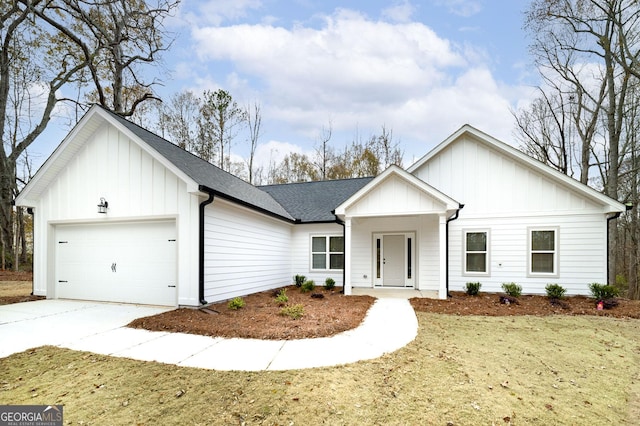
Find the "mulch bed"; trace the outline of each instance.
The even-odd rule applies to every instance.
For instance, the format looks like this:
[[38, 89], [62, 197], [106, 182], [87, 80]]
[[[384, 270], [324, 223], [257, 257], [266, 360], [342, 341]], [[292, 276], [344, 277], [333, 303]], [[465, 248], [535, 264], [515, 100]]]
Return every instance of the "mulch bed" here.
[[640, 318], [640, 301], [617, 298], [618, 305], [610, 309], [597, 310], [595, 299], [583, 296], [573, 296], [553, 301], [545, 296], [533, 295], [525, 295], [518, 297], [516, 303], [505, 304], [500, 301], [504, 295], [489, 293], [481, 293], [476, 296], [470, 296], [463, 292], [450, 292], [451, 297], [446, 300], [415, 298], [411, 299], [411, 303], [416, 311], [460, 315], [503, 316], [526, 315], [540, 316], [553, 315], [592, 315], [621, 318]]
[[311, 292], [303, 293], [294, 286], [285, 287], [289, 305], [303, 304], [304, 314], [300, 319], [294, 319], [279, 314], [282, 308], [274, 298], [279, 290], [268, 291], [244, 296], [245, 306], [236, 310], [229, 309], [228, 302], [215, 303], [203, 309], [183, 308], [157, 315], [138, 319], [129, 324], [129, 327], [158, 331], [170, 331], [212, 336], [283, 340], [324, 337], [329, 336], [357, 327], [362, 321], [375, 298], [368, 296], [343, 296], [339, 288], [329, 291], [319, 287]]

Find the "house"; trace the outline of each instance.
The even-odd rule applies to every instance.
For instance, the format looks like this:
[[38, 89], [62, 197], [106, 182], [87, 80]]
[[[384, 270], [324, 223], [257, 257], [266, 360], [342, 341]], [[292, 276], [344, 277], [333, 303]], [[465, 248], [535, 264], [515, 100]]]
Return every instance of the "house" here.
[[195, 306], [291, 284], [294, 274], [302, 274], [320, 284], [329, 276], [349, 294], [354, 287], [389, 287], [437, 291], [443, 299], [449, 290], [461, 290], [467, 281], [482, 281], [484, 291], [499, 291], [502, 282], [518, 282], [527, 293], [543, 293], [546, 283], [560, 283], [572, 294], [587, 293], [589, 282], [607, 282], [607, 223], [625, 210], [625, 206], [558, 172], [470, 126], [465, 125], [408, 169], [392, 166], [376, 177], [255, 187], [198, 158], [154, 134], [98, 106], [93, 106], [52, 154], [16, 199], [16, 205], [29, 207], [34, 219], [34, 294], [55, 298], [81, 299], [175, 306]]

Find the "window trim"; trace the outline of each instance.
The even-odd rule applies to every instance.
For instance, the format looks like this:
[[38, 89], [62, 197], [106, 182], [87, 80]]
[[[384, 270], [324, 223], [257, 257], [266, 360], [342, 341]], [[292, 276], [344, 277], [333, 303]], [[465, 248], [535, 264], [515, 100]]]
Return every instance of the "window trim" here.
[[[314, 272], [325, 271], [342, 271], [344, 268], [344, 236], [340, 234], [311, 234], [309, 238], [309, 270]], [[335, 252], [330, 251], [330, 238], [342, 238], [343, 242], [343, 251], [339, 252]], [[343, 257], [343, 267], [336, 269], [331, 269], [331, 254], [341, 254]], [[325, 238], [325, 251], [321, 252], [313, 251], [313, 238]], [[313, 259], [314, 254], [325, 254], [325, 268], [314, 268], [314, 264]]]
[[[527, 227], [527, 277], [548, 277], [555, 278], [559, 277], [559, 254], [560, 250], [559, 243], [559, 226], [536, 226], [536, 227]], [[533, 272], [532, 269], [533, 264], [532, 257], [533, 253], [532, 246], [533, 239], [531, 234], [535, 231], [553, 231], [554, 233], [553, 267], [553, 272]], [[551, 251], [536, 251], [542, 253], [548, 253]]]
[[[462, 230], [462, 268], [463, 276], [484, 276], [486, 277], [491, 276], [491, 233], [489, 228], [469, 228]], [[467, 250], [467, 233], [486, 233], [486, 248], [484, 252], [486, 254], [485, 261], [485, 272], [473, 271], [467, 271], [467, 254], [469, 253]]]

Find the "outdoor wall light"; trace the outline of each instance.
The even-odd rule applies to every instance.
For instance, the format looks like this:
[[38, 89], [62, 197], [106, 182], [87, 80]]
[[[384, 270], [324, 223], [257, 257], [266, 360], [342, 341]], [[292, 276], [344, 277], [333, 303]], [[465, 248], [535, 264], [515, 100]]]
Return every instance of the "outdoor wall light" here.
[[107, 212], [108, 205], [108, 201], [106, 201], [104, 197], [101, 197], [100, 200], [100, 204], [97, 205], [98, 209], [98, 213], [106, 214]]

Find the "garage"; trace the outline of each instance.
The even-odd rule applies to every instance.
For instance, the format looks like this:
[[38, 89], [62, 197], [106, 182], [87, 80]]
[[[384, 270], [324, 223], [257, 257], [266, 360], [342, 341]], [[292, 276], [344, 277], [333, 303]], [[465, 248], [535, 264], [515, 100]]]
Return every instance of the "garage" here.
[[175, 221], [157, 221], [87, 224], [60, 224], [55, 227], [55, 282], [57, 298], [103, 301], [175, 306], [177, 302], [177, 283], [176, 264], [177, 258]]

